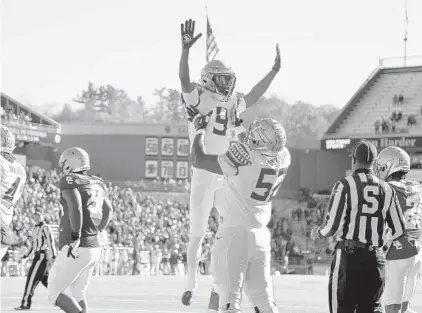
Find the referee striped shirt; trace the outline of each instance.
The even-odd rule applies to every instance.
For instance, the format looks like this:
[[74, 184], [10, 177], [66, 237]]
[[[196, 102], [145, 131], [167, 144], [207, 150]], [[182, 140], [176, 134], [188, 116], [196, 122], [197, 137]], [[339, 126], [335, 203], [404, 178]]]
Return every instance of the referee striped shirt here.
[[43, 251], [49, 253], [51, 257], [55, 258], [57, 256], [57, 252], [54, 239], [53, 232], [51, 228], [47, 223], [41, 222], [35, 226], [33, 232], [31, 249], [25, 254], [26, 257], [30, 255], [32, 252], [37, 253]]
[[376, 247], [382, 247], [386, 241], [387, 233], [387, 229], [390, 227], [393, 239], [395, 239], [403, 234], [405, 227], [405, 221], [396, 193], [392, 187], [383, 181], [378, 179], [372, 171], [368, 169], [359, 169], [349, 176], [337, 182], [333, 188], [329, 205], [329, 214], [325, 226], [319, 230], [319, 234], [323, 237], [329, 237], [336, 236], [338, 240], [351, 240]]

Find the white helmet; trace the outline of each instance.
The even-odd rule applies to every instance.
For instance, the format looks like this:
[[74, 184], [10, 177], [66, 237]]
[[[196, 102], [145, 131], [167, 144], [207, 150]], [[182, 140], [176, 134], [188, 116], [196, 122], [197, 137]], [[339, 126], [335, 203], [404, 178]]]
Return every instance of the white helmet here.
[[14, 149], [15, 149], [15, 136], [10, 129], [5, 126], [1, 125], [1, 152], [6, 152], [4, 153], [12, 154]]
[[68, 175], [75, 172], [79, 172], [83, 171], [90, 170], [90, 162], [88, 153], [84, 149], [76, 147], [72, 147], [65, 150], [61, 155], [59, 161], [59, 169], [64, 175]]
[[212, 60], [202, 69], [201, 76], [201, 86], [205, 89], [215, 94], [220, 101], [226, 101], [232, 94], [234, 90], [236, 82], [236, 76], [229, 66], [223, 62], [219, 60]]
[[270, 157], [275, 157], [285, 148], [287, 140], [286, 134], [284, 129], [282, 125], [277, 120], [270, 118], [258, 118], [251, 124], [246, 132], [245, 138], [245, 142], [251, 150], [259, 151], [262, 155]]
[[388, 177], [397, 172], [403, 172], [407, 173], [410, 169], [410, 158], [408, 154], [402, 149], [398, 147], [391, 146], [382, 150], [379, 154], [376, 160], [374, 165], [374, 169], [378, 177], [384, 180], [386, 180]]

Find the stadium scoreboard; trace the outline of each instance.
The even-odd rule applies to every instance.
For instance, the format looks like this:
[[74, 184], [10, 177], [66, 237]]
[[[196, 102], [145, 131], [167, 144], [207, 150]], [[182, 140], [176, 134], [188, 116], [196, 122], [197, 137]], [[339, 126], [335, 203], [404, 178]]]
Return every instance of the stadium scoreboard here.
[[145, 136], [145, 179], [154, 179], [158, 177], [164, 178], [187, 179], [190, 177], [190, 163], [189, 159], [190, 145], [189, 139], [185, 137], [155, 136]]

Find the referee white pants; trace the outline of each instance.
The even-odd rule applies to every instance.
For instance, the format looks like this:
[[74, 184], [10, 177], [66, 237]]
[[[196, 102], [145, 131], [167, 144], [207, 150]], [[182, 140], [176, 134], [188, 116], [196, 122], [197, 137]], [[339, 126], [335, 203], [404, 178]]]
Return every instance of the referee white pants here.
[[95, 248], [79, 247], [78, 250], [79, 257], [75, 259], [67, 256], [69, 247], [65, 245], [60, 251], [50, 271], [48, 282], [48, 298], [55, 306], [58, 296], [67, 290], [78, 302], [85, 299], [86, 290], [91, 279], [93, 271], [101, 255], [101, 247]]
[[212, 254], [212, 273], [214, 281], [215, 290], [219, 295], [219, 306], [221, 311], [224, 312], [230, 308], [240, 310], [243, 287], [245, 287], [245, 292], [252, 303], [261, 312], [278, 312], [274, 304], [273, 288], [270, 265], [271, 261], [270, 242], [270, 233], [267, 227], [251, 229], [246, 229], [243, 227], [231, 227], [225, 228], [220, 226], [213, 248]]

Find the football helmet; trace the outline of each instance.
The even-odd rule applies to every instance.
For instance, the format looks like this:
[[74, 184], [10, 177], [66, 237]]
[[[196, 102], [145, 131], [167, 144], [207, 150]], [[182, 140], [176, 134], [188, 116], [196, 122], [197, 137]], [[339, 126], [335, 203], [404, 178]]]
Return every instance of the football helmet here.
[[72, 173], [90, 170], [90, 162], [88, 153], [84, 149], [76, 147], [72, 147], [65, 150], [61, 155], [59, 161], [59, 169], [62, 174], [67, 175]]
[[201, 81], [200, 85], [205, 89], [215, 94], [218, 100], [222, 101], [226, 101], [232, 94], [234, 90], [236, 82], [236, 76], [234, 72], [230, 67], [223, 62], [218, 60], [212, 60], [202, 69], [201, 76]]
[[257, 151], [263, 155], [269, 157], [277, 157], [282, 151], [286, 145], [287, 140], [285, 131], [283, 127], [279, 122], [274, 119], [270, 118], [259, 118], [252, 123], [247, 130], [244, 140], [245, 144], [247, 144], [251, 150]]
[[401, 171], [405, 172], [409, 172], [410, 168], [410, 158], [408, 154], [402, 149], [394, 146], [390, 146], [382, 150], [379, 154], [375, 162], [374, 167], [377, 176], [382, 179], [385, 180], [394, 173]]
[[15, 136], [10, 129], [5, 126], [1, 125], [1, 152], [6, 152], [4, 153], [12, 154], [14, 149], [15, 149]]

